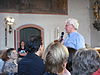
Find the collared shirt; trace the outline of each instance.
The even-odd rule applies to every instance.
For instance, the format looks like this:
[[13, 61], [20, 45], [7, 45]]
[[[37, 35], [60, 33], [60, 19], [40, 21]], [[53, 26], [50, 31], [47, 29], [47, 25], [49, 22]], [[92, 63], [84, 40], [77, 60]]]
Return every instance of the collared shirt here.
[[69, 34], [68, 35], [64, 40], [64, 44], [66, 47], [70, 47], [76, 49], [77, 50], [83, 48], [85, 48], [85, 42], [84, 38], [80, 33], [76, 32], [73, 32]]

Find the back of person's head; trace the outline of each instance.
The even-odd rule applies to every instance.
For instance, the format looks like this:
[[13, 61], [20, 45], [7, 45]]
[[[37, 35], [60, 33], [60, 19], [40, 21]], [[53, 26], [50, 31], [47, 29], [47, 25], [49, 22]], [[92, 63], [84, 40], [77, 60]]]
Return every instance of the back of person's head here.
[[34, 37], [34, 40], [28, 42], [27, 45], [27, 51], [30, 53], [34, 53], [38, 51], [40, 46], [41, 44], [42, 46], [42, 41], [40, 37]]
[[91, 49], [86, 50], [84, 49], [80, 49], [82, 50], [78, 50], [75, 54], [74, 59], [73, 57], [73, 62], [72, 66], [73, 70], [73, 75], [93, 75], [91, 74], [100, 68], [100, 57], [99, 53], [95, 50]]
[[54, 73], [59, 73], [63, 71], [65, 65], [66, 68], [65, 63], [67, 63], [67, 58], [68, 60], [69, 53], [66, 47], [61, 44], [62, 43], [56, 42], [54, 42], [49, 45], [48, 46], [45, 51], [44, 55], [45, 55], [44, 59], [45, 59], [46, 68], [47, 72]]
[[33, 36], [30, 36], [30, 41], [33, 41], [35, 36], [31, 35]]

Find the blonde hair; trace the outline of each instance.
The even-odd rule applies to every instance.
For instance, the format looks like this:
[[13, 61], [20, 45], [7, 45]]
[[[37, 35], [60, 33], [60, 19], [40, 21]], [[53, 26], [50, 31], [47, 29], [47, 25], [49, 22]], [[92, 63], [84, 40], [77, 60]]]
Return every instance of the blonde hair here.
[[67, 63], [68, 55], [69, 57], [69, 53], [66, 47], [58, 42], [52, 42], [54, 43], [50, 43], [46, 49], [44, 54], [45, 54], [44, 60], [45, 59], [46, 68], [47, 72], [55, 73], [59, 73], [63, 71], [64, 67], [63, 69], [64, 66], [63, 66], [66, 61]]

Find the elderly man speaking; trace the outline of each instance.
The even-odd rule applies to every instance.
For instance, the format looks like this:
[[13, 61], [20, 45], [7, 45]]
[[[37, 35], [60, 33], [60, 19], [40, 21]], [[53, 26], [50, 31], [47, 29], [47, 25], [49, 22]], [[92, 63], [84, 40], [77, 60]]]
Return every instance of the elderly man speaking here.
[[68, 34], [64, 40], [63, 39], [63, 44], [68, 48], [69, 54], [68, 63], [66, 64], [68, 64], [66, 68], [71, 72], [72, 70], [72, 59], [76, 51], [82, 48], [85, 48], [85, 42], [84, 38], [81, 34], [77, 32], [77, 30], [79, 26], [79, 24], [77, 20], [73, 18], [70, 18], [66, 20], [65, 23], [65, 29], [67, 34]]
[[63, 41], [65, 46], [71, 48], [76, 49], [74, 50], [78, 50], [82, 48], [85, 48], [85, 42], [84, 38], [81, 34], [77, 32], [77, 30], [79, 26], [78, 20], [77, 20], [73, 18], [70, 18], [66, 20], [65, 23], [65, 29], [68, 34], [68, 36], [63, 40], [65, 41]]

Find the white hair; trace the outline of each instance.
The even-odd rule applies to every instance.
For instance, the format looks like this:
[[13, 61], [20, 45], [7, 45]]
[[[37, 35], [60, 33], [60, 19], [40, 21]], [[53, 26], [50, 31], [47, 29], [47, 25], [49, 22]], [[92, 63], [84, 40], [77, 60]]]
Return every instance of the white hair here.
[[68, 18], [70, 19], [66, 19], [65, 24], [65, 25], [69, 24], [67, 25], [73, 25], [75, 29], [78, 29], [79, 25], [78, 20], [77, 20], [73, 18]]

